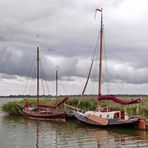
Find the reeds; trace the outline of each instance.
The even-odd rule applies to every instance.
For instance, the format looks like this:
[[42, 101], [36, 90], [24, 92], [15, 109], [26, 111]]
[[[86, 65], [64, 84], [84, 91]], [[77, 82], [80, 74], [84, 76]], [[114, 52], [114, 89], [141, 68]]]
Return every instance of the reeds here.
[[[114, 110], [123, 110], [127, 112], [129, 116], [130, 115], [145, 115], [143, 116], [148, 117], [148, 99], [146, 98], [142, 98], [140, 103], [139, 104], [127, 105], [120, 105], [115, 103], [111, 101], [109, 101], [106, 103], [106, 101], [102, 101], [102, 106], [106, 107], [107, 104], [108, 107], [108, 104], [110, 108]], [[80, 98], [81, 97], [75, 96], [77, 97], [69, 97], [69, 99], [70, 100], [66, 101], [66, 104], [76, 107], [77, 107], [84, 110], [96, 110], [97, 106], [97, 101], [96, 97], [92, 96], [85, 96], [85, 97], [81, 99], [79, 106], [77, 106], [78, 102]], [[4, 104], [1, 107], [4, 112], [11, 114], [20, 114], [17, 108], [16, 109], [16, 104], [18, 104], [24, 106], [24, 105], [27, 101], [29, 105], [32, 106], [36, 106], [36, 99], [22, 99], [24, 100], [16, 101], [11, 101]], [[56, 99], [52, 98], [42, 98], [44, 99], [40, 99], [40, 103], [43, 104], [56, 104]], [[60, 109], [64, 110], [64, 105], [60, 106]], [[62, 98], [60, 97], [57, 99], [59, 100]]]
[[[36, 106], [36, 100], [34, 99], [22, 99], [24, 100], [16, 101], [10, 101], [2, 105], [1, 108], [3, 111], [9, 114], [14, 114], [12, 115], [16, 114], [14, 115], [20, 115], [20, 113], [17, 108], [16, 105], [17, 104], [21, 105], [19, 106], [24, 106], [27, 101], [29, 105], [32, 106]], [[54, 103], [54, 99], [53, 101], [50, 99], [41, 99], [40, 102], [42, 104], [49, 104], [50, 102], [50, 104]]]

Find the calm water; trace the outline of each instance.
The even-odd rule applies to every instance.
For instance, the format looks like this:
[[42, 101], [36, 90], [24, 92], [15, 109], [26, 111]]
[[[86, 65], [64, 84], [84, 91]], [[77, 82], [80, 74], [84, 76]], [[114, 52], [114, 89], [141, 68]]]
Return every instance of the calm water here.
[[[36, 121], [28, 119], [21, 117], [15, 117], [9, 116], [0, 111], [0, 148], [63, 148], [67, 147], [74, 148], [118, 148], [127, 148], [144, 147], [144, 148], [148, 147], [148, 132], [144, 131], [132, 130], [128, 129], [112, 129], [100, 128], [89, 126], [89, 127], [74, 120], [69, 120], [65, 122], [58, 122]], [[0, 99], [0, 104], [2, 104], [10, 99]]]

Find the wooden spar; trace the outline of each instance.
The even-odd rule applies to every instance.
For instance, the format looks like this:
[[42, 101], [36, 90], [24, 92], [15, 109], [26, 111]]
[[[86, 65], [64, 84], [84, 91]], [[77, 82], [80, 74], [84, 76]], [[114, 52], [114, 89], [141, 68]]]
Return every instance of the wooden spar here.
[[70, 109], [82, 111], [82, 110], [76, 107], [66, 104], [64, 104], [65, 107], [69, 107]]
[[99, 68], [99, 76], [98, 89], [98, 109], [100, 106], [100, 102], [99, 98], [101, 97], [101, 85], [102, 71], [102, 47], [103, 43], [102, 45], [103, 39], [103, 13], [101, 10], [101, 22], [100, 35], [100, 55]]
[[39, 41], [37, 41], [37, 45], [38, 43], [37, 48], [37, 105], [39, 105]]
[[[92, 69], [94, 60], [92, 60], [89, 72], [87, 78], [84, 88], [81, 95], [82, 97], [84, 94], [86, 89], [90, 76]], [[78, 107], [80, 103], [80, 98], [79, 101], [77, 105]]]
[[88, 81], [90, 77], [91, 72], [93, 64], [93, 61], [95, 60], [92, 60], [90, 69], [88, 75], [84, 88], [82, 93], [82, 97], [84, 95], [88, 82]]

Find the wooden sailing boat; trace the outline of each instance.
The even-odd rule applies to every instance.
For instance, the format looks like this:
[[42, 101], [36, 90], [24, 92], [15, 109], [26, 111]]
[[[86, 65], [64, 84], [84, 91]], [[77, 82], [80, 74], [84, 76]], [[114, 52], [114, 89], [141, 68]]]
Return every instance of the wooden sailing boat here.
[[88, 124], [100, 126], [118, 126], [116, 125], [124, 126], [128, 126], [137, 127], [143, 129], [145, 129], [146, 128], [145, 123], [145, 119], [142, 117], [138, 116], [128, 117], [124, 111], [119, 110], [115, 111], [117, 110], [106, 109], [101, 108], [101, 100], [111, 100], [121, 104], [126, 105], [130, 104], [139, 103], [140, 101], [139, 99], [135, 100], [128, 101], [126, 100], [122, 100], [113, 95], [102, 95], [101, 92], [101, 87], [102, 69], [102, 51], [103, 43], [102, 45], [103, 35], [103, 9], [96, 9], [96, 13], [98, 10], [101, 14], [101, 19], [100, 38], [100, 51], [99, 70], [99, 75], [98, 94], [98, 106], [97, 111], [82, 111], [79, 109], [78, 109], [75, 111], [74, 112], [75, 117], [79, 120]]
[[26, 103], [22, 111], [22, 112], [26, 117], [35, 119], [50, 120], [62, 120], [60, 119], [64, 120], [65, 118], [65, 112], [57, 110], [57, 106], [58, 107], [65, 102], [68, 98], [69, 97], [66, 97], [58, 102], [57, 101], [56, 105], [39, 104], [39, 86], [40, 70], [39, 63], [40, 59], [39, 54], [39, 45], [38, 43], [37, 50], [37, 60], [36, 58], [37, 62], [37, 106], [35, 107], [31, 107]]

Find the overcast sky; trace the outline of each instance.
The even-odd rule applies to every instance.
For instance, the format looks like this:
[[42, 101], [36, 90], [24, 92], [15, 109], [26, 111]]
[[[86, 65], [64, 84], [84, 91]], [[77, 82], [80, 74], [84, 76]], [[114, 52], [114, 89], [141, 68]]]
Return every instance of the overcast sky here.
[[[32, 76], [30, 71], [34, 61], [37, 43], [37, 39], [36, 36], [39, 35], [40, 51], [40, 55], [45, 75], [44, 79], [46, 80], [49, 88], [50, 94], [55, 94], [55, 71], [58, 70], [59, 74], [59, 94], [81, 94], [95, 49], [96, 43], [100, 28], [100, 16], [99, 12], [94, 20], [94, 12], [96, 8], [103, 8], [104, 22], [104, 47], [103, 80], [102, 93], [140, 94], [148, 94], [148, 27], [148, 8], [147, 10], [148, 0], [66, 0], [12, 0], [0, 0], [0, 95], [18, 94], [22, 94], [24, 91], [28, 79]], [[93, 70], [86, 93], [89, 94], [97, 93], [97, 81], [98, 74], [94, 64]]]

